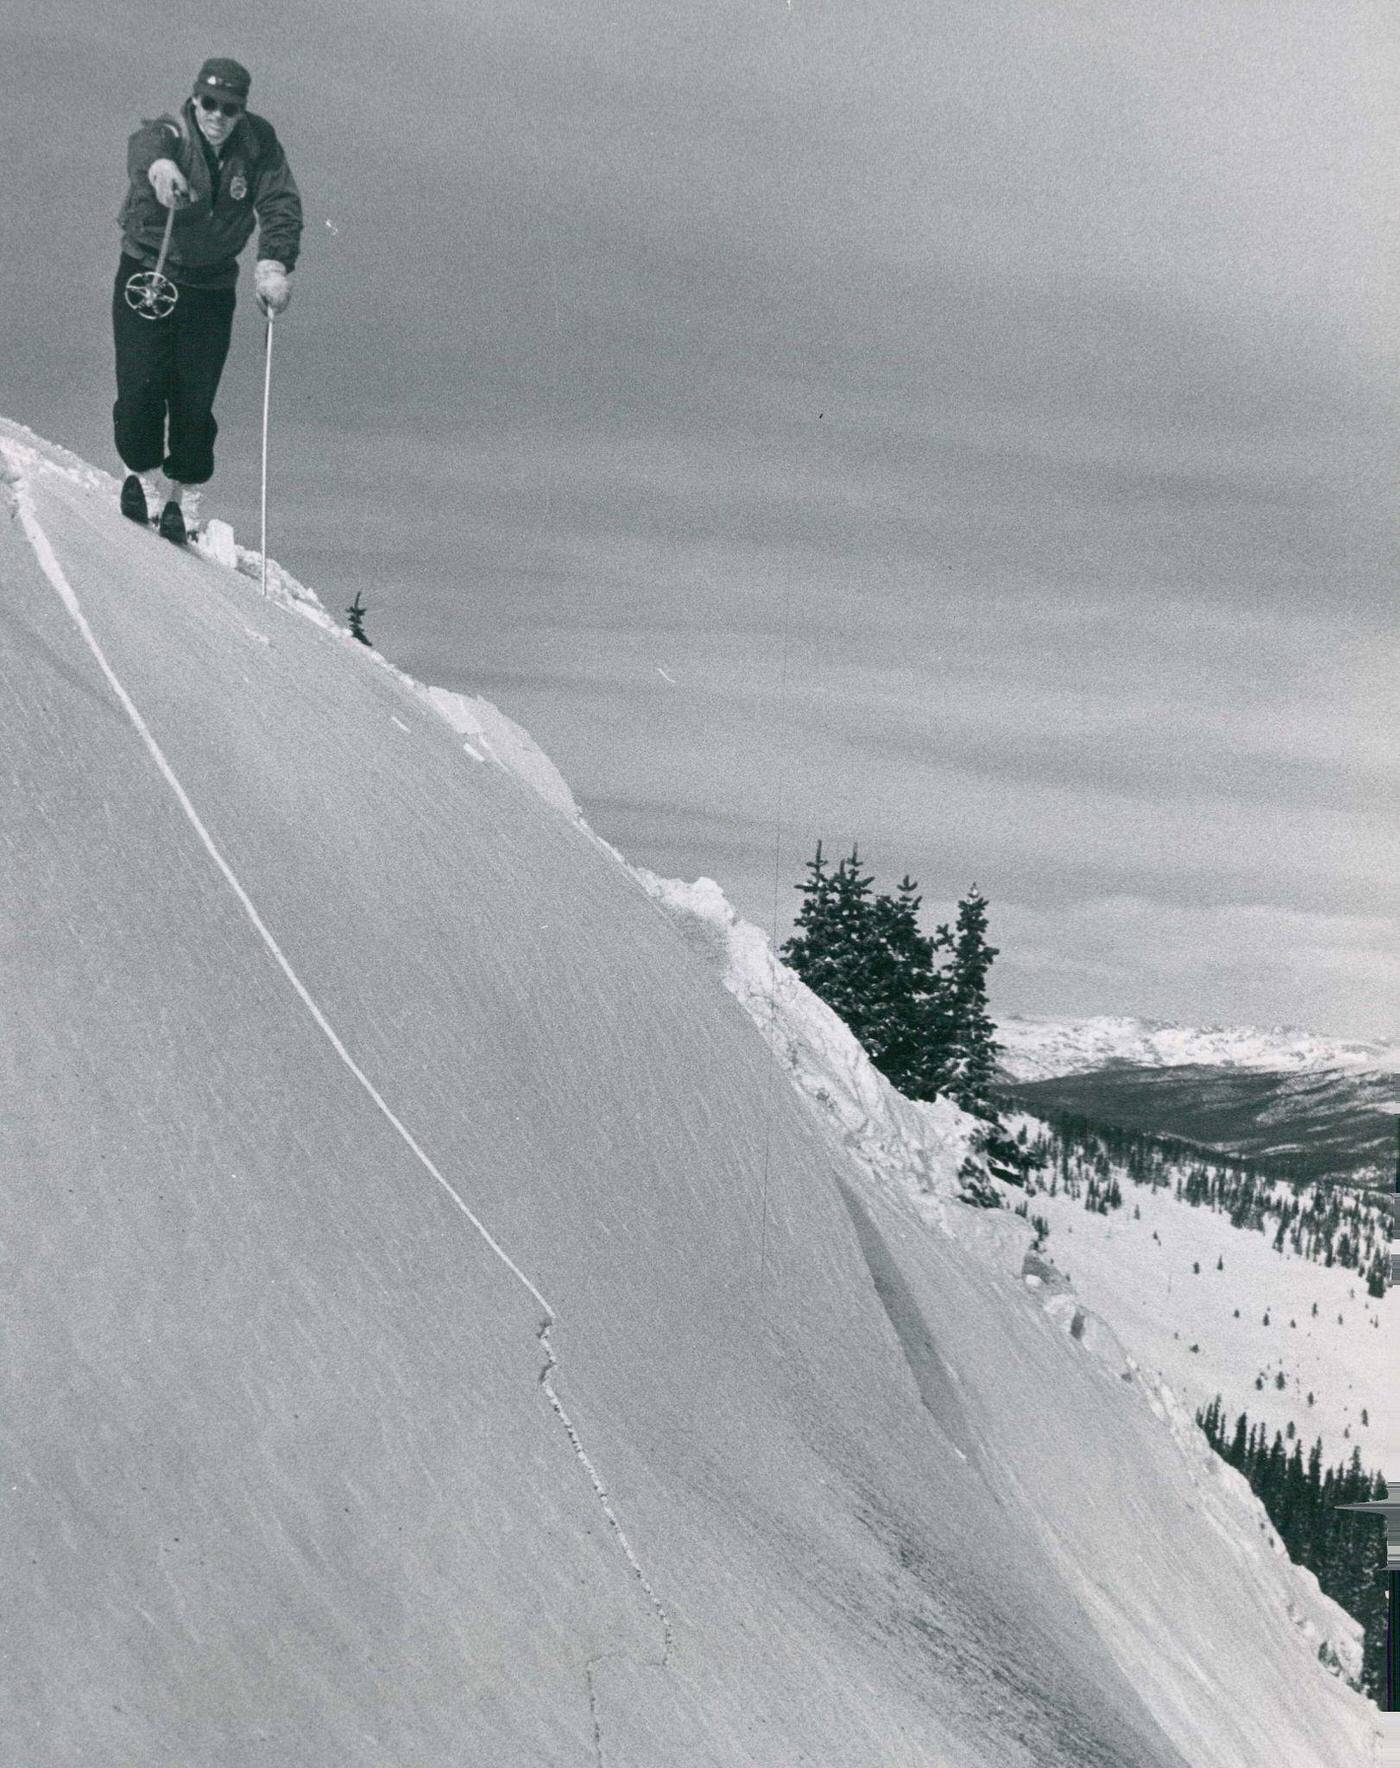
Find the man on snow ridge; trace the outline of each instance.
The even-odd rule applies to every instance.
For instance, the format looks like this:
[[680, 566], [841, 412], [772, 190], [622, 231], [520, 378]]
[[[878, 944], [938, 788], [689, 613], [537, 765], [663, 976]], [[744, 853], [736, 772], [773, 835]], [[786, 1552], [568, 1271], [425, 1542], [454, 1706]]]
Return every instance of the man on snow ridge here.
[[[301, 196], [272, 124], [246, 110], [251, 74], [232, 58], [206, 60], [180, 113], [145, 121], [129, 140], [129, 191], [119, 216], [124, 238], [113, 298], [117, 391], [113, 424], [117, 450], [128, 471], [120, 496], [123, 514], [145, 523], [158, 511], [161, 534], [182, 542], [197, 523], [199, 490], [213, 475], [216, 426], [212, 408], [231, 338], [239, 255], [258, 224], [259, 236], [254, 288], [259, 305], [270, 317], [283, 313], [289, 301], [303, 224]], [[173, 305], [161, 316], [136, 310], [126, 296], [129, 279], [156, 269], [171, 210], [175, 211], [163, 272], [177, 290]]]

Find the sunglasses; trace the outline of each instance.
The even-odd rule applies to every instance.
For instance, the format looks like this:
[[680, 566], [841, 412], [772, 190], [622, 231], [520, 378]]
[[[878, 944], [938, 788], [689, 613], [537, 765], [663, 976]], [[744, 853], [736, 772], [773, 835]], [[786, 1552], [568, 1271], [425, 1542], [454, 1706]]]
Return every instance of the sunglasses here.
[[199, 107], [205, 112], [211, 114], [217, 111], [230, 118], [239, 116], [245, 108], [242, 101], [221, 101], [210, 96], [201, 94], [198, 98]]

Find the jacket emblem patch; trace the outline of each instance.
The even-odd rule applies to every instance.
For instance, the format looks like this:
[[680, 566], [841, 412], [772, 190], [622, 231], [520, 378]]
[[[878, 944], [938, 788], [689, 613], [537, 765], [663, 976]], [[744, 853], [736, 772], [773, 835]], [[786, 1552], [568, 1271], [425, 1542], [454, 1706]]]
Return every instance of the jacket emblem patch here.
[[243, 201], [248, 195], [248, 182], [241, 172], [234, 175], [229, 186], [229, 193], [234, 201]]

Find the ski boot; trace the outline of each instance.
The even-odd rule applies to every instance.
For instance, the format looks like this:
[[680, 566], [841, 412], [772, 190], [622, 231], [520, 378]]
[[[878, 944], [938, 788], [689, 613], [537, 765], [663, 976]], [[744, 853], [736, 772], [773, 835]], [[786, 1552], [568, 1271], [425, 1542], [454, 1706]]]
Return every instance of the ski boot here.
[[173, 543], [183, 545], [194, 538], [197, 530], [200, 495], [197, 488], [183, 486], [180, 498], [172, 498], [165, 503], [158, 525], [160, 535]]
[[121, 486], [119, 505], [122, 515], [135, 522], [145, 525], [149, 523], [150, 515], [145, 488], [141, 479], [136, 473], [130, 473]]

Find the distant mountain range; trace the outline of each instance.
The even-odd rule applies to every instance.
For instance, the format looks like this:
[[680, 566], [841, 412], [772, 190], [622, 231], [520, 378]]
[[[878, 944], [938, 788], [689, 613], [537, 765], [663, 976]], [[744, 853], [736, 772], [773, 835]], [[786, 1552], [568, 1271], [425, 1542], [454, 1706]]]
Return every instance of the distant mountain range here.
[[1008, 1018], [998, 1026], [1008, 1093], [1029, 1110], [1067, 1112], [1124, 1128], [1184, 1139], [1260, 1162], [1297, 1178], [1384, 1181], [1393, 1169], [1400, 1094], [1400, 1047], [1388, 1042], [1346, 1042], [1291, 1028], [1194, 1028], [1130, 1018], [1071, 1020]]

